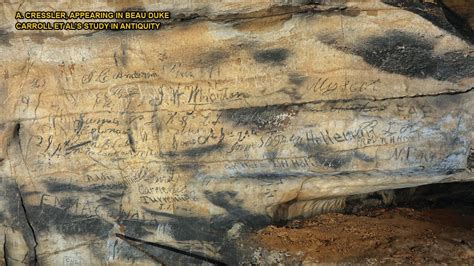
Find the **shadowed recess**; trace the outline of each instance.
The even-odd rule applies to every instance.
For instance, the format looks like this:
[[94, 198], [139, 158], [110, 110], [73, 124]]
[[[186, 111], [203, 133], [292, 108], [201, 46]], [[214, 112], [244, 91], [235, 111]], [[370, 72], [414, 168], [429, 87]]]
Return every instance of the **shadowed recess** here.
[[474, 34], [466, 18], [461, 16], [449, 8], [446, 4], [447, 1], [437, 1], [433, 3], [429, 1], [409, 0], [383, 0], [382, 2], [389, 5], [398, 7], [414, 13], [429, 21], [433, 24], [447, 31], [472, 43], [474, 42]]

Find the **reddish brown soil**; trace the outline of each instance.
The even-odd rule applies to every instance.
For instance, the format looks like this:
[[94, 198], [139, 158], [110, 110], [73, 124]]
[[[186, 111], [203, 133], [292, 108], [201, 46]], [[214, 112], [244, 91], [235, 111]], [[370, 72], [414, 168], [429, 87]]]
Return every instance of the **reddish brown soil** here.
[[295, 221], [284, 227], [269, 226], [259, 231], [255, 237], [258, 243], [267, 250], [275, 250], [289, 253], [298, 256], [306, 262], [349, 262], [372, 263], [417, 263], [421, 264], [430, 263], [443, 263], [456, 264], [461, 263], [474, 264], [474, 215], [448, 209], [435, 209], [420, 211], [404, 208], [384, 209], [356, 215], [332, 214], [326, 214], [310, 220], [300, 221]]

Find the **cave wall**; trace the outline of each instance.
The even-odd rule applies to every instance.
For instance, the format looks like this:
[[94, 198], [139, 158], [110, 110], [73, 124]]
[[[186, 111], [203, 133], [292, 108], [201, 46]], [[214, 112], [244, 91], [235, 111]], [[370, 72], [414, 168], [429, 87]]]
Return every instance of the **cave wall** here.
[[251, 3], [202, 1], [188, 2], [163, 1], [159, 4], [136, 2], [79, 1], [55, 4], [56, 10], [121, 10], [125, 9], [170, 10], [173, 18], [156, 31], [85, 31], [51, 32], [16, 31], [14, 15], [17, 10], [50, 10], [49, 3], [3, 3], [0, 7], [0, 103], [0, 146], [1, 214], [0, 253], [6, 263], [58, 265], [93, 264], [215, 263], [242, 263], [247, 251], [239, 242], [241, 233], [278, 221], [311, 216], [326, 210], [344, 208], [346, 196], [434, 183], [474, 180], [472, 169], [474, 59], [472, 41], [448, 21], [440, 4], [399, 1], [255, 1]]

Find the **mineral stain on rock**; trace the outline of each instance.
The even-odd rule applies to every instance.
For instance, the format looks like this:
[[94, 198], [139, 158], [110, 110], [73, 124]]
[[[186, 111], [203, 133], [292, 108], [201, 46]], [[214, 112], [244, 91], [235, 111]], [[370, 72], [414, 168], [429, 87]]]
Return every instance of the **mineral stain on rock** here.
[[221, 191], [215, 192], [209, 191], [205, 191], [204, 193], [207, 199], [215, 205], [220, 207], [226, 209], [228, 213], [225, 217], [221, 217], [221, 219], [232, 221], [240, 221], [247, 225], [257, 228], [269, 223], [271, 218], [263, 215], [258, 215], [253, 213], [246, 209], [242, 207], [243, 200], [237, 197], [238, 193], [234, 191]]
[[80, 215], [69, 213], [68, 210], [72, 208], [76, 201], [77, 200], [72, 199], [70, 200], [63, 200], [61, 203], [61, 208], [46, 205], [38, 206], [28, 206], [28, 209], [31, 216], [32, 226], [37, 230], [41, 232], [58, 230], [60, 232], [66, 235], [81, 235], [88, 234], [100, 237], [107, 236], [113, 225], [96, 216], [86, 215]]
[[204, 67], [211, 67], [217, 65], [221, 63], [227, 58], [229, 57], [229, 53], [225, 51], [217, 50], [205, 53], [199, 56], [197, 60], [196, 59], [196, 64], [201, 66]]
[[392, 30], [380, 35], [375, 35], [357, 43], [347, 45], [342, 43], [342, 36], [330, 34], [318, 37], [318, 40], [328, 45], [346, 53], [354, 54], [363, 58], [365, 62], [385, 72], [402, 75], [412, 78], [422, 78], [420, 79], [432, 78], [437, 80], [454, 82], [474, 76], [474, 58], [471, 54], [460, 51], [449, 51], [443, 54], [435, 54], [434, 49], [436, 44], [435, 40], [416, 34], [396, 30]]
[[86, 192], [93, 193], [107, 191], [122, 191], [126, 189], [126, 185], [122, 183], [108, 184], [96, 184], [89, 186], [80, 186], [69, 183], [57, 182], [45, 182], [48, 192], [52, 193], [69, 192]]
[[12, 46], [11, 42], [10, 44], [10, 39], [11, 39], [13, 35], [14, 34], [3, 29], [0, 29], [0, 45], [8, 46]]
[[280, 64], [282, 63], [288, 58], [289, 54], [289, 50], [282, 48], [274, 48], [276, 49], [271, 49], [260, 51], [254, 54], [254, 58], [258, 63], [275, 64]]
[[195, 157], [208, 155], [221, 150], [225, 148], [225, 145], [222, 143], [217, 143], [217, 144], [200, 147], [192, 148], [179, 153], [181, 155], [189, 157]]
[[352, 156], [350, 155], [337, 154], [333, 155], [329, 155], [324, 153], [314, 152], [312, 155], [320, 164], [326, 167], [332, 168], [335, 169], [339, 169], [352, 161]]
[[357, 160], [369, 163], [373, 162], [377, 159], [361, 151], [356, 150], [344, 151], [345, 150], [338, 151], [323, 145], [302, 145], [300, 144], [296, 146], [299, 150], [306, 152], [310, 159], [311, 157], [316, 162], [325, 167], [335, 169], [340, 169], [350, 164], [353, 160]]
[[303, 84], [308, 78], [307, 76], [302, 75], [295, 73], [288, 75], [289, 82], [294, 85], [299, 86]]
[[362, 57], [367, 63], [383, 71], [415, 78], [433, 78], [439, 80], [456, 81], [465, 78], [474, 76], [474, 57], [468, 54], [462, 52], [454, 51], [439, 55], [435, 54], [433, 50], [435, 45], [435, 41], [426, 37], [397, 30], [393, 30], [387, 32], [382, 35], [375, 35], [355, 45], [347, 46], [341, 45], [336, 38], [324, 37], [319, 40], [338, 49], [352, 53]]
[[352, 49], [354, 53], [362, 57], [368, 63], [384, 71], [392, 73], [400, 74], [412, 77], [425, 78], [432, 75], [436, 70], [436, 61], [432, 59], [431, 52], [433, 49], [433, 43], [427, 40], [411, 34], [397, 31], [393, 31], [381, 36], [375, 36], [371, 37], [363, 43]]
[[283, 129], [283, 128], [290, 123], [291, 118], [297, 115], [298, 111], [298, 106], [293, 106], [277, 105], [275, 106], [257, 107], [253, 107], [233, 109], [228, 109], [223, 112], [223, 118], [227, 120], [231, 121], [237, 126], [246, 126], [252, 129], [275, 130]]

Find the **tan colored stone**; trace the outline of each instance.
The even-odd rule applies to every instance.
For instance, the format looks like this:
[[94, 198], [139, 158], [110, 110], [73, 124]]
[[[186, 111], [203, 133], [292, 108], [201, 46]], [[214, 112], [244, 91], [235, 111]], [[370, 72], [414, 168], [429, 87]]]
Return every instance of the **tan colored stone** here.
[[[243, 261], [235, 238], [243, 228], [255, 228], [272, 221], [316, 214], [322, 209], [342, 207], [344, 196], [432, 183], [474, 180], [468, 161], [472, 144], [474, 69], [471, 44], [460, 36], [441, 28], [413, 12], [375, 1], [344, 1], [316, 4], [255, 1], [251, 3], [200, 1], [195, 3], [164, 1], [159, 4], [142, 5], [148, 10], [169, 10], [173, 17], [159, 31], [87, 32], [18, 32], [14, 30], [15, 10], [41, 10], [50, 8], [47, 3], [2, 4], [0, 59], [0, 137], [3, 222], [5, 228], [17, 230], [4, 236], [8, 259], [49, 265], [102, 264], [152, 264], [157, 261], [191, 263], [186, 257], [136, 240], [159, 243], [230, 263]], [[87, 9], [112, 10], [138, 6], [91, 1]], [[84, 2], [60, 3], [54, 9], [67, 11], [84, 9]]]

